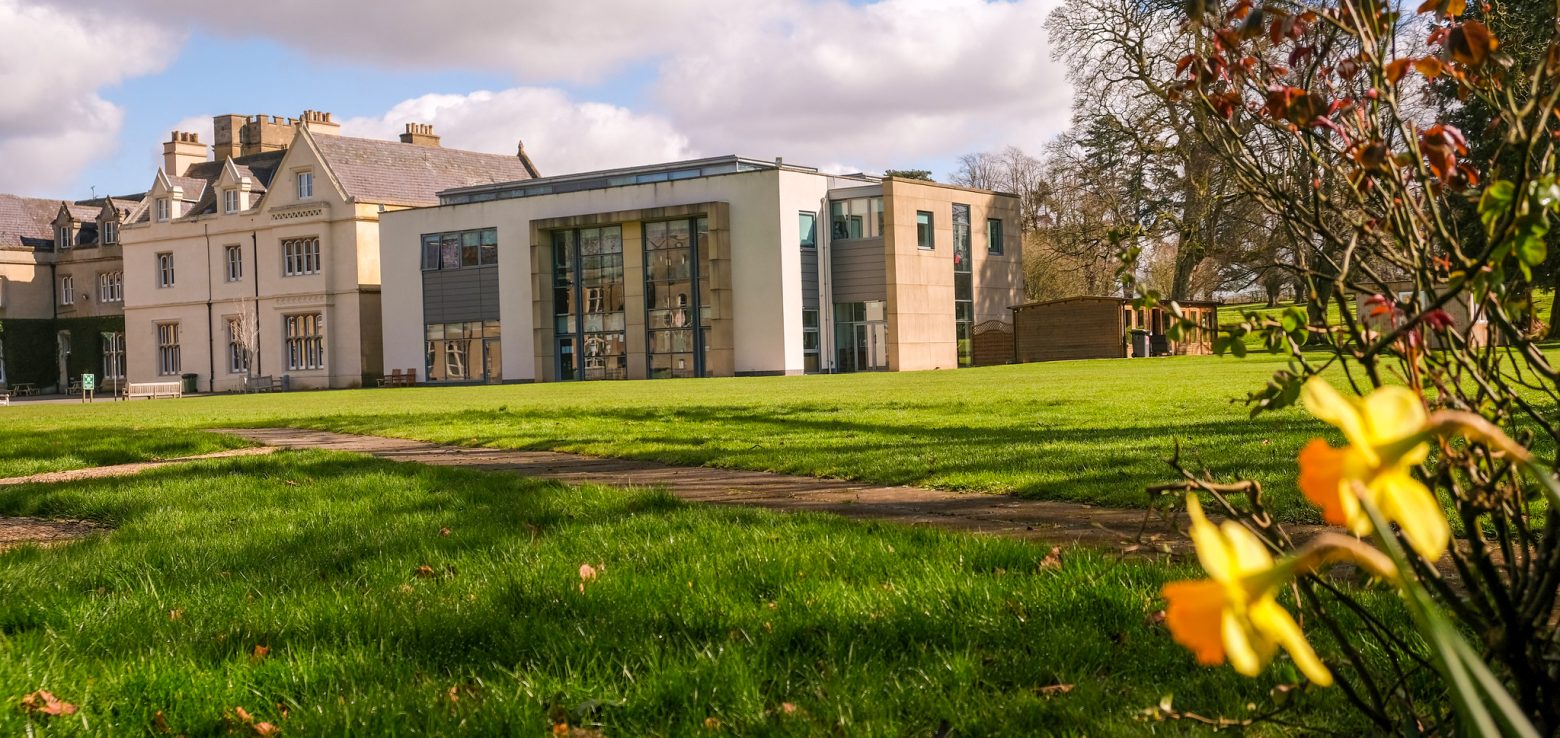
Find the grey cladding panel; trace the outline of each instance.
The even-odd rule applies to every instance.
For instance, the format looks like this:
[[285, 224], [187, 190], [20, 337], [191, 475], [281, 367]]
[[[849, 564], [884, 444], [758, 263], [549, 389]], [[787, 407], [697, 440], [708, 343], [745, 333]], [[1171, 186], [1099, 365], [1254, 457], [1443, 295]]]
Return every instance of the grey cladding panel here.
[[834, 302], [858, 302], [886, 300], [886, 257], [882, 238], [847, 241], [834, 241], [831, 246], [831, 273]]
[[498, 280], [497, 269], [492, 267], [423, 272], [424, 322], [431, 324], [491, 320], [499, 320]]

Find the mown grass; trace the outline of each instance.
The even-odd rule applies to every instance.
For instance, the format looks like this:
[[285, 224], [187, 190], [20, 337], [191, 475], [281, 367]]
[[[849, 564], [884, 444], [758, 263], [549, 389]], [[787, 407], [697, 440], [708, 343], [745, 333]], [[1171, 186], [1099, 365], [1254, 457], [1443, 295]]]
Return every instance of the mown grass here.
[[[1171, 693], [1182, 710], [1237, 716], [1295, 671], [1283, 656], [1262, 679], [1246, 680], [1225, 669], [1202, 669], [1151, 620], [1161, 582], [1192, 573], [1184, 567], [1068, 550], [1059, 569], [1042, 565], [1048, 549], [1025, 542], [843, 521], [834, 517], [689, 506], [658, 492], [568, 487], [499, 474], [396, 464], [341, 454], [284, 452], [273, 456], [194, 464], [131, 478], [0, 489], [0, 513], [95, 519], [118, 526], [114, 533], [53, 549], [0, 551], [0, 734], [152, 734], [208, 735], [240, 730], [236, 708], [282, 727], [284, 734], [545, 734], [553, 715], [604, 729], [605, 735], [931, 735], [942, 727], [957, 735], [1124, 735], [1195, 732], [1190, 724], [1144, 724], [1134, 715]], [[1337, 689], [1299, 693], [1291, 719], [1357, 732]], [[74, 717], [30, 718], [16, 707], [19, 697], [38, 688], [81, 707]], [[596, 581], [581, 581], [580, 564], [600, 567]]]
[[[246, 425], [288, 425], [479, 446], [558, 450], [601, 455], [988, 492], [1119, 506], [1142, 506], [1145, 486], [1170, 477], [1164, 462], [1180, 441], [1185, 459], [1225, 478], [1250, 477], [1263, 481], [1279, 514], [1290, 521], [1315, 519], [1293, 487], [1295, 452], [1325, 427], [1296, 410], [1250, 419], [1240, 397], [1261, 386], [1280, 364], [1273, 357], [1255, 356], [1243, 360], [1203, 357], [1069, 362], [916, 373], [394, 389], [12, 408], [6, 419], [19, 444], [33, 428], [118, 439], [128, 450], [154, 436], [153, 430]], [[126, 425], [139, 426], [142, 434], [115, 433]]]

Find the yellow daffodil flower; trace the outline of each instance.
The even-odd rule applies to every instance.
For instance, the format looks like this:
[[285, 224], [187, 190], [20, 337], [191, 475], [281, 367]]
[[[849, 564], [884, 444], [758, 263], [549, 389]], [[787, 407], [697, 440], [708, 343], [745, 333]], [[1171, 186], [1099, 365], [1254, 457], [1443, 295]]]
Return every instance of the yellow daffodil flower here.
[[1256, 677], [1282, 646], [1290, 655], [1300, 670], [1316, 685], [1329, 686], [1333, 677], [1317, 656], [1292, 616], [1275, 601], [1276, 590], [1288, 579], [1290, 571], [1276, 566], [1266, 547], [1250, 530], [1230, 520], [1217, 527], [1207, 520], [1195, 495], [1188, 495], [1187, 508], [1192, 521], [1191, 535], [1200, 561], [1210, 579], [1171, 582], [1162, 589], [1167, 602], [1166, 622], [1175, 640], [1193, 651], [1200, 664], [1213, 666], [1228, 661], [1238, 673]]
[[1299, 486], [1306, 497], [1321, 508], [1326, 523], [1345, 526], [1362, 537], [1375, 531], [1371, 520], [1361, 507], [1360, 496], [1367, 496], [1385, 518], [1397, 524], [1412, 548], [1427, 560], [1436, 561], [1444, 552], [1450, 540], [1450, 529], [1441, 506], [1427, 487], [1412, 476], [1411, 470], [1428, 456], [1429, 420], [1424, 404], [1411, 390], [1398, 386], [1381, 387], [1360, 400], [1347, 399], [1323, 380], [1313, 377], [1303, 386], [1302, 403], [1312, 414], [1341, 429], [1349, 445], [1337, 449], [1316, 438], [1299, 453]]

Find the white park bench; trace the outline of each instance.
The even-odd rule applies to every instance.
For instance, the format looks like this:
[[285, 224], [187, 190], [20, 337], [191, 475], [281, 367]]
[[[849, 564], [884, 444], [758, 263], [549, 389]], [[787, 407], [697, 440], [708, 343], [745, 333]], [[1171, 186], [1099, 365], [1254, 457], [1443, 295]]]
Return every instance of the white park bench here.
[[182, 397], [182, 391], [183, 383], [179, 381], [165, 382], [128, 383], [126, 395], [127, 399], [134, 399], [138, 397], [143, 397], [151, 399], [164, 398], [177, 398]]

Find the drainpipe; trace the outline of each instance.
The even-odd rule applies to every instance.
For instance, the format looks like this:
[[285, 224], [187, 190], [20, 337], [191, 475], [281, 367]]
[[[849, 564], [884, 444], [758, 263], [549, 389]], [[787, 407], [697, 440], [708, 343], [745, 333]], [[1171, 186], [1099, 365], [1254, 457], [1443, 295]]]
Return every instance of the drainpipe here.
[[819, 233], [817, 250], [818, 266], [819, 338], [819, 373], [832, 374], [838, 372], [835, 365], [834, 320], [832, 296], [832, 223], [830, 217], [830, 200], [826, 194], [821, 202], [819, 221], [816, 227]]
[[206, 301], [207, 319], [206, 325], [208, 337], [208, 391], [215, 392], [215, 359], [216, 347], [214, 336], [213, 320], [214, 316], [213, 303], [213, 282], [211, 248], [211, 243], [209, 233], [209, 222], [202, 225], [206, 249], [208, 296]]
[[254, 286], [255, 309], [254, 350], [251, 360], [251, 369], [248, 376], [263, 376], [261, 357], [261, 344], [263, 331], [260, 325], [260, 287], [258, 282], [259, 268], [257, 231], [252, 230], [251, 234], [252, 246], [252, 258], [251, 269]]

